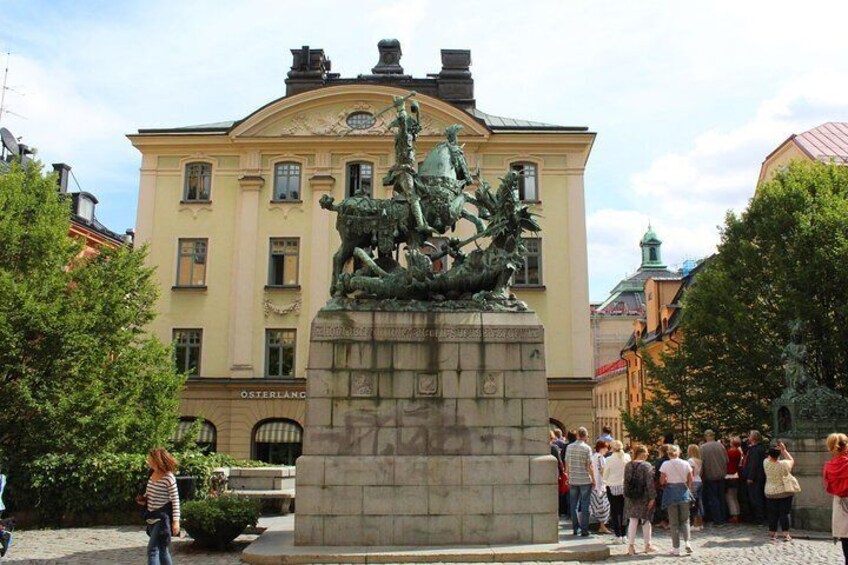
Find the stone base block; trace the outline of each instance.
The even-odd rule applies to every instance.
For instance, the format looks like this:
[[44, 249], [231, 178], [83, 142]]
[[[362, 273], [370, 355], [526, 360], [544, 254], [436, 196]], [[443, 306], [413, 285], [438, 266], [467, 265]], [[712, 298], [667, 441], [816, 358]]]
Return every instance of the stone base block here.
[[557, 467], [548, 445], [549, 421], [544, 353], [544, 330], [534, 313], [337, 311], [321, 311], [313, 321], [310, 345], [303, 455], [297, 461], [297, 512], [295, 543], [299, 545], [368, 546], [419, 546], [463, 544], [503, 545], [557, 542]]

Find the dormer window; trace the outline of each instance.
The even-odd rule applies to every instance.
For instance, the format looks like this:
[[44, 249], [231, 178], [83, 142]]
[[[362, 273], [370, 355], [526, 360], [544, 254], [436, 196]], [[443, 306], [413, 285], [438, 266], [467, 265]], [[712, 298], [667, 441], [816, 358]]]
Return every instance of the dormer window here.
[[78, 198], [77, 207], [77, 215], [89, 223], [93, 221], [95, 203], [91, 198], [84, 194], [80, 194]]

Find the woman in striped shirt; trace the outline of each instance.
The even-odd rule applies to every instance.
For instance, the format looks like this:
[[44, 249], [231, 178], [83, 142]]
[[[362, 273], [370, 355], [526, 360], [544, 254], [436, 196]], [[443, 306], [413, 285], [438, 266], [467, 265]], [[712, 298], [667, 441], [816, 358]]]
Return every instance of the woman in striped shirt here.
[[144, 515], [148, 525], [147, 532], [150, 538], [147, 547], [148, 565], [172, 565], [169, 549], [171, 535], [178, 536], [180, 531], [180, 503], [174, 473], [177, 468], [177, 463], [173, 456], [166, 450], [161, 448], [153, 448], [147, 456], [147, 464], [152, 471], [151, 475], [147, 483], [145, 494], [137, 499], [139, 503], [144, 505], [146, 511]]

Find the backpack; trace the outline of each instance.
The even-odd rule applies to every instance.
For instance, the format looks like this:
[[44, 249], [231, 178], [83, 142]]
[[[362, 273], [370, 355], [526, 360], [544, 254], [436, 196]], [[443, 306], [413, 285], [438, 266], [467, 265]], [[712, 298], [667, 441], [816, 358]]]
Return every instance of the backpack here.
[[637, 467], [640, 463], [636, 462], [632, 462], [627, 464], [631, 467], [631, 474], [629, 480], [626, 481], [624, 485], [624, 497], [632, 499], [640, 499], [645, 496], [646, 490], [644, 482], [640, 480], [636, 473]]

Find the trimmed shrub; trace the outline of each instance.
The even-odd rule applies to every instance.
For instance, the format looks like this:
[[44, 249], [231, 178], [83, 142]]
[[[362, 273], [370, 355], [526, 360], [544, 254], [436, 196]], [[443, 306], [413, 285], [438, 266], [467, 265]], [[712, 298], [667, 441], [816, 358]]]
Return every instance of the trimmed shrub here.
[[[140, 510], [134, 501], [136, 495], [143, 492], [149, 474], [145, 454], [115, 453], [82, 458], [70, 455], [46, 455], [27, 464], [24, 469], [26, 476], [11, 476], [9, 485], [14, 491], [15, 510], [35, 510], [39, 523], [59, 526], [65, 516], [72, 517], [76, 523], [83, 516], [94, 522], [102, 521], [97, 514], [130, 514]], [[174, 454], [179, 463], [178, 476], [192, 476], [197, 478], [196, 496], [203, 497], [208, 493], [212, 470], [217, 467], [251, 465], [251, 462], [239, 461], [229, 456], [218, 454], [205, 455], [197, 451]]]
[[182, 508], [182, 526], [195, 541], [198, 546], [212, 549], [223, 550], [249, 526], [256, 526], [260, 513], [260, 506], [258, 500], [232, 495], [223, 496], [191, 501], [185, 503]]

